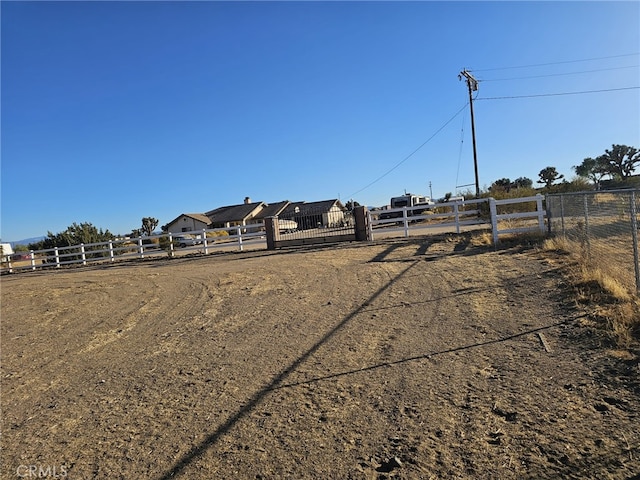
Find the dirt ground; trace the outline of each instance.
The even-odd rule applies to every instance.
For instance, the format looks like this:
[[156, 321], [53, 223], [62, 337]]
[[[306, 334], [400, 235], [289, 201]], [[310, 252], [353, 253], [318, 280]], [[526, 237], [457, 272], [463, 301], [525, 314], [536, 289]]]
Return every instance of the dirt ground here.
[[527, 248], [494, 249], [472, 246], [467, 237], [447, 235], [288, 251], [231, 253], [189, 258], [153, 260], [3, 276], [1, 280], [2, 479], [40, 477], [78, 479], [163, 479], [176, 478], [237, 479], [557, 479], [631, 479], [640, 473], [640, 372], [637, 355], [612, 349], [575, 306], [561, 273], [561, 261]]

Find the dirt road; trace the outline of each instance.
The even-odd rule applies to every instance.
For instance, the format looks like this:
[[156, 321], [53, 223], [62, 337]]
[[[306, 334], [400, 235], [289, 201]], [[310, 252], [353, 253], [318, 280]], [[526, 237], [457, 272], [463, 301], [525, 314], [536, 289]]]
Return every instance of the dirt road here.
[[532, 250], [499, 250], [473, 247], [465, 237], [442, 236], [286, 252], [248, 252], [193, 258], [165, 259], [55, 272], [36, 272], [2, 277], [2, 478], [26, 478], [35, 471], [70, 479], [166, 479], [173, 478], [276, 479], [459, 479], [565, 478], [628, 479], [640, 472], [640, 388], [637, 356], [608, 350], [584, 323], [581, 312], [572, 307], [557, 263]]

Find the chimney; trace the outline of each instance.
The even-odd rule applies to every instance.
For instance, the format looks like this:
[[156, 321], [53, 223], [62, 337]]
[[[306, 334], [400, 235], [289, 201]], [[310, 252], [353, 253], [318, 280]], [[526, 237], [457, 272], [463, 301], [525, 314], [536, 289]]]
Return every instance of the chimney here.
[[247, 196], [246, 198], [245, 196], [244, 203], [245, 204], [250, 204], [251, 202], [251, 198]]

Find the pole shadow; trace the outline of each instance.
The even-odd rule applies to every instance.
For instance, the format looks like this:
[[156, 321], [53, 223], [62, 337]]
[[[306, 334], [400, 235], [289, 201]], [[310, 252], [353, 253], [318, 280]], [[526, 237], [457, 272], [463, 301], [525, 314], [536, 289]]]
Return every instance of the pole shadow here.
[[416, 260], [373, 294], [356, 309], [354, 310], [328, 332], [310, 348], [272, 379], [270, 383], [255, 393], [241, 408], [201, 442], [180, 458], [171, 469], [161, 476], [158, 480], [170, 480], [183, 473], [189, 465], [200, 457], [237, 423], [257, 407], [270, 392], [276, 390], [280, 384], [302, 364], [360, 313], [364, 312], [371, 303], [385, 292], [410, 270], [421, 263]]

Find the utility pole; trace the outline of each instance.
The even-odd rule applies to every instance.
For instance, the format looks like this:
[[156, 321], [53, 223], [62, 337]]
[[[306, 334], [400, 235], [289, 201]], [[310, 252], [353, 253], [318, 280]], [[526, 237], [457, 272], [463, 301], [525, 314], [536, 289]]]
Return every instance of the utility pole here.
[[459, 80], [462, 80], [462, 77], [465, 77], [468, 88], [471, 120], [474, 166], [475, 178], [476, 194], [476, 198], [479, 198], [480, 194], [479, 179], [477, 157], [474, 116], [472, 91], [478, 91], [478, 81], [465, 69], [459, 74]]

